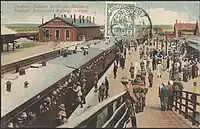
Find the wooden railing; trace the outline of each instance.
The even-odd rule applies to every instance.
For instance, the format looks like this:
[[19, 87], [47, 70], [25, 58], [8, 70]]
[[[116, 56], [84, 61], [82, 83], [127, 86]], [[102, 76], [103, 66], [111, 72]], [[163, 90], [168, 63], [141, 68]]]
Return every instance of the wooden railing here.
[[[199, 109], [196, 107], [200, 106], [200, 102], [197, 101], [197, 97], [199, 97], [200, 95], [200, 94], [190, 92], [186, 91], [175, 90], [174, 93], [173, 105], [175, 109], [175, 111], [179, 111], [179, 114], [183, 114], [185, 118], [190, 120], [190, 122], [191, 120], [193, 125], [200, 125], [200, 121], [199, 118], [200, 112], [196, 110]], [[193, 100], [190, 99], [191, 95], [193, 95]]]
[[[125, 99], [127, 95], [125, 91], [124, 92], [117, 95], [109, 98], [97, 104], [93, 107], [89, 109], [79, 116], [60, 126], [57, 128], [103, 128], [114, 127], [116, 128], [121, 127], [123, 128], [130, 118], [128, 114], [128, 108], [127, 108], [125, 103]], [[136, 127], [136, 125], [133, 126]]]

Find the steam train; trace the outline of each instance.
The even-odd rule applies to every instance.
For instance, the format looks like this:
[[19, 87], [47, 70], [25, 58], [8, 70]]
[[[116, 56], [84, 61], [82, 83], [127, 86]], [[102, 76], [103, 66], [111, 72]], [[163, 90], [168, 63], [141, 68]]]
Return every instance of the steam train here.
[[[69, 77], [79, 69], [84, 70], [86, 79], [86, 90], [87, 94], [92, 89], [93, 85], [94, 75], [96, 71], [100, 78], [115, 60], [115, 54], [117, 49], [117, 45], [112, 41], [109, 40], [109, 44], [107, 41], [100, 43], [91, 45], [87, 50], [87, 54], [80, 52], [72, 54], [68, 54], [67, 56], [61, 56], [50, 61], [46, 62], [46, 66], [39, 68], [29, 68], [26, 70], [27, 74], [22, 77], [19, 75], [18, 79], [12, 81], [14, 86], [20, 83], [25, 77], [29, 78], [30, 84], [34, 84], [25, 90], [31, 90], [24, 94], [30, 94], [28, 95], [22, 95], [17, 97], [16, 93], [10, 93], [10, 97], [7, 97], [4, 92], [2, 95], [3, 102], [2, 104], [1, 127], [8, 127], [8, 123], [17, 123], [20, 117], [24, 113], [33, 115], [24, 123], [23, 122], [23, 127], [54, 127], [58, 126], [54, 122], [54, 121], [59, 110], [58, 104], [63, 103], [66, 105], [72, 105], [70, 110], [67, 114], [68, 118], [78, 105], [75, 98], [72, 101], [71, 96], [66, 97], [67, 93], [61, 94], [60, 89], [63, 84], [67, 81]], [[50, 97], [50, 98], [55, 97], [55, 93], [57, 94], [57, 102], [52, 105], [49, 110], [43, 113], [40, 112], [40, 106], [45, 103], [45, 98]], [[21, 99], [17, 107], [6, 109], [6, 107], [13, 106], [11, 101], [9, 99], [13, 99], [12, 101], [19, 101], [16, 99]], [[2, 85], [5, 85], [6, 79], [2, 80]], [[20, 94], [21, 89], [18, 89], [18, 94]], [[30, 76], [32, 72], [34, 75]]]

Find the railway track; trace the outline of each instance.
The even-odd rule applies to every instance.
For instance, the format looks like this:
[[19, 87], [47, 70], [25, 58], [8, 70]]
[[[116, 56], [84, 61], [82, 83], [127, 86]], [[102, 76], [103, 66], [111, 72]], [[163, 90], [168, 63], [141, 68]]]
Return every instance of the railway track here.
[[[14, 72], [14, 70], [16, 70], [18, 68], [26, 68], [30, 65], [41, 61], [48, 61], [52, 59], [56, 58], [60, 56], [61, 49], [65, 49], [66, 47], [65, 48], [61, 48], [57, 50], [53, 50], [49, 52], [43, 53], [36, 56], [31, 57], [18, 61], [8, 64], [1, 66], [1, 74], [4, 74], [10, 72]], [[83, 43], [79, 43], [74, 45], [68, 46], [68, 48], [70, 47], [81, 45], [85, 45], [83, 44], [88, 45], [93, 43], [90, 43], [87, 41]]]

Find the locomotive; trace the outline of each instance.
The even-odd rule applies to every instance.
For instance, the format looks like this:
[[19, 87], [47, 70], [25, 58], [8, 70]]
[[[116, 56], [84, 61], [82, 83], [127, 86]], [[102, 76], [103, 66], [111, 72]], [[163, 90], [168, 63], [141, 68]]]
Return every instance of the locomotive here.
[[[70, 97], [66, 97], [67, 92], [63, 95], [60, 91], [61, 91], [61, 87], [68, 79], [72, 74], [76, 73], [79, 68], [84, 71], [86, 79], [86, 93], [87, 95], [93, 86], [94, 73], [97, 72], [100, 78], [115, 60], [115, 53], [118, 46], [113, 42], [107, 43], [103, 42], [103, 43], [94, 44], [90, 46], [87, 50], [87, 54], [82, 54], [85, 52], [80, 52], [72, 54], [65, 56], [61, 56], [47, 62], [45, 67], [40, 69], [47, 69], [42, 72], [34, 68], [34, 72], [38, 74], [34, 76], [41, 75], [35, 79], [33, 74], [32, 77], [29, 73], [29, 68], [25, 71], [28, 71], [26, 75], [22, 76], [29, 76], [30, 79], [29, 84], [33, 90], [28, 93], [33, 92], [34, 94], [28, 98], [23, 98], [23, 94], [21, 99], [26, 99], [15, 108], [9, 111], [8, 110], [4, 112], [5, 108], [10, 104], [7, 103], [12, 103], [4, 96], [1, 97], [3, 98], [2, 109], [3, 113], [1, 117], [1, 127], [8, 127], [8, 123], [16, 123], [19, 119], [22, 113], [31, 114], [35, 114], [25, 123], [24, 123], [23, 127], [56, 127], [55, 123], [53, 122], [56, 116], [56, 114], [59, 110], [58, 103], [63, 102], [67, 105], [73, 105], [70, 111], [67, 115], [69, 117], [74, 110], [75, 110], [78, 105], [75, 99], [69, 101]], [[45, 98], [50, 98], [55, 97], [55, 94], [57, 94], [56, 99], [57, 103], [53, 104], [46, 112], [42, 113], [40, 111], [40, 106], [45, 103]], [[13, 95], [12, 99], [15, 101], [16, 95]], [[19, 81], [23, 77], [18, 77]], [[42, 76], [46, 78], [41, 80]], [[57, 69], [53, 69], [56, 65]], [[5, 80], [1, 81], [5, 84]], [[28, 91], [32, 89], [27, 88]], [[30, 85], [34, 83], [36, 85]], [[14, 81], [13, 85], [16, 83]], [[14, 92], [10, 94], [15, 94]], [[20, 97], [17, 98], [20, 99]]]

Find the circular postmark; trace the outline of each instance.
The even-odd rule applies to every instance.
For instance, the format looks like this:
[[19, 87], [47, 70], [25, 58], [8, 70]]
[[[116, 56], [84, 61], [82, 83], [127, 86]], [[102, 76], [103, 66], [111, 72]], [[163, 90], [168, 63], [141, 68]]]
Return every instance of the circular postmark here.
[[130, 39], [144, 37], [146, 36], [147, 37], [151, 35], [152, 29], [152, 25], [151, 20], [147, 12], [140, 8], [135, 6], [134, 4], [113, 4], [111, 5], [107, 5], [107, 35], [115, 37], [122, 37]]

